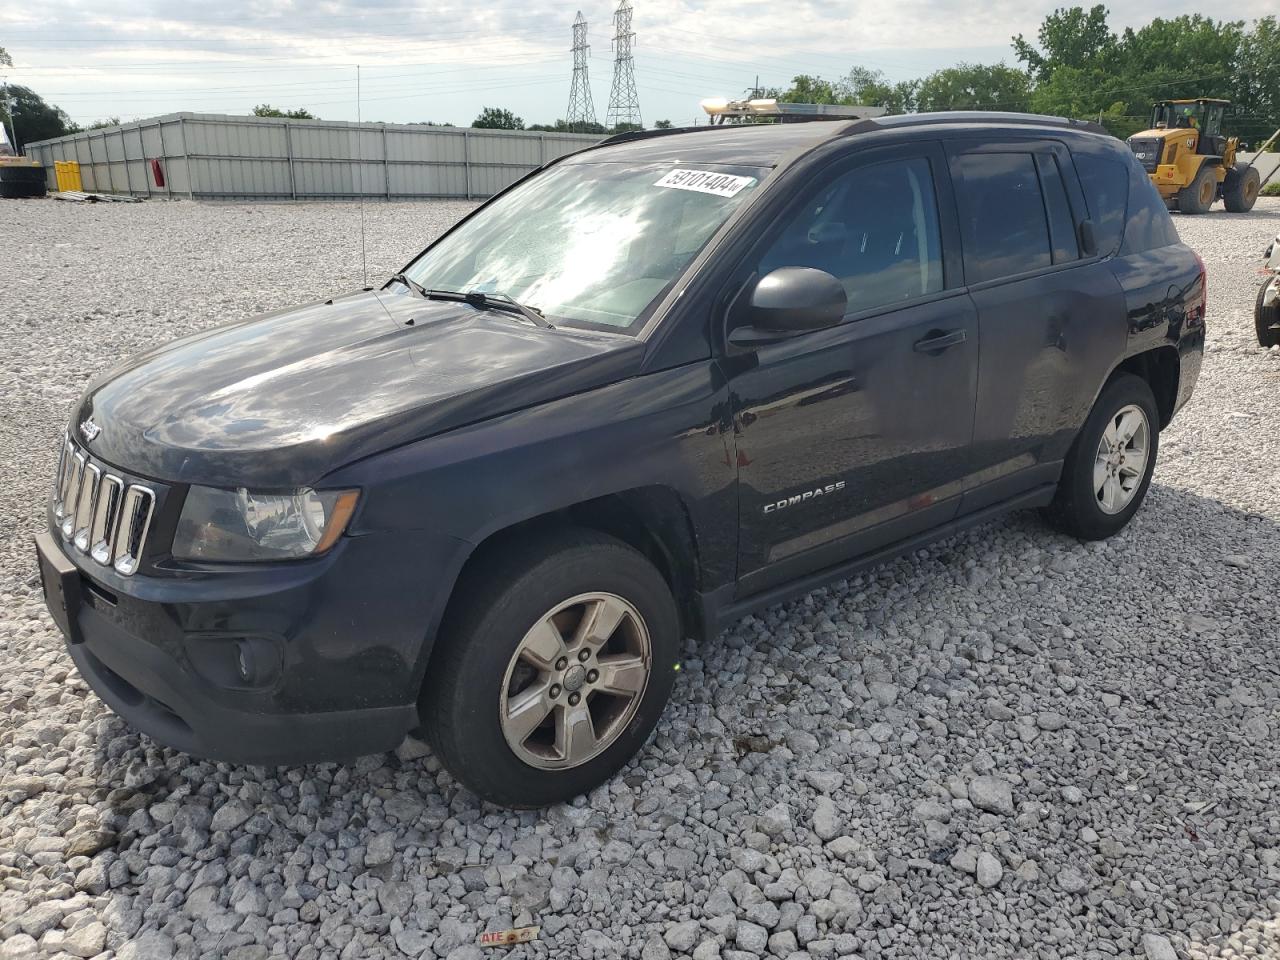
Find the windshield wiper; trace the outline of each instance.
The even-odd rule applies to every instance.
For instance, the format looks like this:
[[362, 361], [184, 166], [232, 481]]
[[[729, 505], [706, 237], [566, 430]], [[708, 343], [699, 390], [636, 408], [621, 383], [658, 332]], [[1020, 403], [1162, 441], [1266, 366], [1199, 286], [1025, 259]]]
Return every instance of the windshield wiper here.
[[427, 298], [428, 292], [423, 286], [401, 272], [395, 274], [391, 277], [389, 282], [397, 281], [409, 288], [412, 292], [421, 297]]
[[522, 304], [505, 294], [474, 291], [465, 292], [434, 289], [428, 289], [421, 294], [426, 298], [434, 300], [464, 302], [478, 309], [491, 309], [521, 315], [536, 326], [544, 328], [553, 328], [552, 324], [536, 309]]

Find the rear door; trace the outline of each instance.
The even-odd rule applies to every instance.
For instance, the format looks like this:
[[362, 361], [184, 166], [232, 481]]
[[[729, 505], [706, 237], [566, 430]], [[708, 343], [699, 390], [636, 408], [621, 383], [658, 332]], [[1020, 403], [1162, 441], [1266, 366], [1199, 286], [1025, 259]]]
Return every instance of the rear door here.
[[859, 153], [834, 165], [802, 190], [740, 267], [740, 282], [785, 266], [813, 267], [833, 274], [844, 284], [850, 307], [842, 324], [760, 347], [749, 356], [727, 356], [737, 444], [740, 513], [739, 592], [740, 597], [887, 545], [951, 519], [958, 510], [972, 429], [978, 354], [976, 313], [960, 282], [954, 209], [944, 153], [938, 143], [913, 144]]
[[1096, 388], [1124, 346], [1124, 306], [1119, 284], [1101, 258], [1081, 253], [1079, 225], [1088, 215], [1069, 153], [1063, 144], [1042, 138], [997, 142], [954, 141], [947, 148], [957, 195], [965, 278], [978, 314], [981, 342], [972, 465], [961, 513], [979, 509], [1057, 479], [1062, 459], [1088, 413]]

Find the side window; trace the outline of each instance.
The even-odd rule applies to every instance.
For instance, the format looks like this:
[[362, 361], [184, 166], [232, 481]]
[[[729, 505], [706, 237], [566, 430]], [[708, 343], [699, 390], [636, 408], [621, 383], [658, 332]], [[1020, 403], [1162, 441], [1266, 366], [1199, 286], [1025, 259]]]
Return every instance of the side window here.
[[1057, 264], [1079, 259], [1079, 252], [1075, 224], [1062, 175], [1055, 157], [1049, 154], [1037, 154], [1036, 161], [1039, 168], [1049, 220], [1053, 262]]
[[795, 214], [759, 261], [760, 276], [784, 266], [806, 266], [823, 270], [838, 278], [845, 288], [850, 314], [942, 291], [943, 281], [938, 214], [930, 163], [924, 157], [860, 167], [838, 177]]
[[1052, 262], [1049, 229], [1034, 158], [1031, 153], [971, 153], [957, 157], [960, 176], [959, 194], [966, 280], [971, 283], [1011, 276], [1049, 266]]
[[1093, 225], [1099, 253], [1104, 256], [1113, 253], [1119, 245], [1124, 228], [1128, 194], [1128, 173], [1126, 166], [1115, 160], [1086, 154], [1076, 154], [1073, 159], [1082, 186]]
[[1179, 239], [1171, 217], [1164, 202], [1136, 158], [1132, 158], [1129, 164], [1128, 214], [1121, 254], [1137, 253], [1178, 243]]

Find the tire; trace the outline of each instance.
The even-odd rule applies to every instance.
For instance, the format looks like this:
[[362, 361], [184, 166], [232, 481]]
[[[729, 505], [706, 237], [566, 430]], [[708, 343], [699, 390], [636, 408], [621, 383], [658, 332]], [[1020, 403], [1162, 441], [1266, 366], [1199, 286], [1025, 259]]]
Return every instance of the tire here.
[[[610, 778], [643, 746], [665, 707], [675, 676], [681, 625], [674, 598], [659, 571], [640, 553], [611, 536], [573, 528], [515, 547], [467, 578], [452, 602], [430, 663], [419, 709], [432, 750], [453, 776], [483, 799], [506, 807], [535, 808], [574, 798]], [[580, 661], [577, 633], [593, 615], [618, 622], [597, 654]], [[518, 725], [521, 702], [533, 705], [522, 712], [526, 718], [549, 713], [528, 733]], [[633, 691], [629, 697], [604, 691], [611, 675], [618, 687]], [[569, 730], [589, 733], [592, 738], [565, 736]], [[504, 711], [513, 718], [504, 726]]]
[[1236, 163], [1232, 169], [1228, 171], [1223, 184], [1223, 200], [1226, 211], [1239, 213], [1248, 212], [1253, 208], [1260, 191], [1260, 175], [1257, 169], [1242, 161]]
[[1177, 193], [1178, 207], [1183, 214], [1200, 214], [1207, 213], [1216, 198], [1217, 189], [1215, 168], [1204, 162], [1192, 182]]
[[[1104, 540], [1120, 531], [1139, 508], [1147, 492], [1157, 457], [1160, 419], [1153, 393], [1146, 381], [1130, 373], [1117, 373], [1105, 386], [1067, 455], [1054, 499], [1043, 514], [1054, 528], [1083, 540]], [[1136, 412], [1143, 418], [1145, 456], [1140, 469], [1135, 471], [1134, 455], [1140, 441], [1136, 433], [1130, 434], [1123, 449], [1108, 454], [1107, 462], [1102, 462], [1103, 441], [1122, 413], [1127, 417]], [[1099, 493], [1112, 478], [1123, 496], [1115, 496], [1109, 506]], [[1126, 419], [1122, 421], [1122, 430], [1128, 430], [1133, 421]], [[1117, 462], [1122, 453], [1126, 462]]]
[[1280, 284], [1280, 277], [1272, 276], [1260, 286], [1255, 304], [1255, 325], [1258, 342], [1264, 347], [1280, 346], [1280, 299], [1265, 305], [1264, 300], [1269, 288]]

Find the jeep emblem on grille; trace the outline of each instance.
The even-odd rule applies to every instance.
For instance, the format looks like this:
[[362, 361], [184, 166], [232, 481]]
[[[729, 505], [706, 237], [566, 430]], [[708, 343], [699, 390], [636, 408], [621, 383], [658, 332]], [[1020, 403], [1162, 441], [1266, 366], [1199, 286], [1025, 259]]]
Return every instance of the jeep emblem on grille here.
[[91, 442], [101, 433], [101, 429], [94, 421], [91, 416], [80, 423], [79, 430], [87, 442]]

